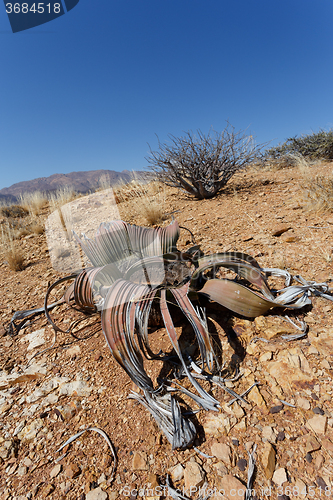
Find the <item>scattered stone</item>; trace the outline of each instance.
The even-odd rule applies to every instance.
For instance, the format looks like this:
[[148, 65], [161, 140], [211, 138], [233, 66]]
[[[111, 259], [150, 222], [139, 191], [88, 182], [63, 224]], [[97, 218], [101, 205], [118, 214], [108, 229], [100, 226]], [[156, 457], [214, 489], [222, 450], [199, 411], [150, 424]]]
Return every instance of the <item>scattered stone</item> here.
[[323, 415], [317, 415], [311, 418], [312, 419], [307, 420], [306, 425], [307, 428], [318, 434], [325, 434], [327, 426], [327, 416]]
[[75, 395], [80, 397], [85, 396], [89, 396], [92, 390], [92, 386], [91, 388], [85, 381], [79, 380], [77, 380], [72, 382], [68, 383], [61, 384], [59, 387], [59, 394], [62, 395], [67, 395], [71, 396]]
[[315, 407], [313, 410], [313, 413], [319, 415], [323, 415], [325, 414], [324, 410], [319, 407]]
[[107, 500], [108, 498], [108, 494], [99, 487], [89, 491], [86, 495], [86, 500]]
[[261, 461], [262, 465], [267, 479], [271, 479], [273, 475], [275, 469], [276, 459], [276, 453], [272, 445], [267, 441], [264, 445], [263, 454], [262, 452]]
[[281, 486], [284, 482], [288, 481], [287, 474], [285, 468], [280, 468], [274, 471], [272, 478], [273, 482], [279, 486]]
[[30, 441], [34, 439], [41, 428], [44, 427], [44, 423], [42, 419], [38, 418], [34, 420], [31, 423], [24, 427], [23, 428], [18, 434], [18, 439], [24, 442], [25, 441]]
[[306, 399], [302, 397], [298, 397], [296, 400], [296, 402], [297, 406], [305, 410], [309, 410], [310, 408], [310, 402]]
[[156, 490], [158, 487], [159, 486], [158, 477], [157, 475], [153, 473], [149, 473], [147, 479], [149, 489], [152, 489], [156, 491]]
[[316, 482], [319, 488], [320, 488], [325, 491], [325, 488], [327, 488], [327, 485], [323, 478], [319, 476], [316, 477]]
[[290, 226], [286, 224], [281, 224], [275, 228], [271, 233], [271, 235], [277, 237], [281, 235], [291, 229], [291, 226]]
[[45, 344], [45, 338], [44, 334], [45, 332], [45, 328], [44, 328], [37, 330], [29, 334], [24, 335], [19, 341], [19, 342], [23, 342], [28, 341], [29, 343], [28, 348], [27, 346], [27, 351], [30, 351]]
[[246, 491], [246, 488], [241, 481], [232, 475], [228, 474], [223, 477], [220, 481], [220, 484], [224, 491], [225, 495], [228, 500], [244, 500]]
[[321, 470], [322, 467], [324, 463], [324, 458], [322, 454], [318, 454], [316, 457], [315, 464], [314, 463], [316, 471], [317, 470]]
[[81, 404], [80, 401], [76, 400], [76, 401], [71, 402], [67, 405], [59, 406], [55, 409], [59, 412], [63, 420], [69, 420], [75, 416], [81, 408]]
[[227, 444], [216, 442], [214, 442], [211, 447], [211, 454], [217, 458], [223, 461], [225, 464], [230, 466], [232, 462], [232, 452], [231, 448]]
[[324, 438], [322, 441], [322, 447], [327, 451], [333, 453], [333, 443], [328, 439]]
[[272, 414], [279, 413], [282, 409], [283, 411], [283, 405], [277, 405], [270, 408], [270, 413]]
[[205, 477], [205, 472], [197, 462], [187, 462], [185, 469], [184, 476], [185, 488], [187, 489], [191, 489], [198, 488], [203, 485]]
[[306, 454], [305, 458], [308, 463], [311, 463], [313, 459], [312, 455], [310, 454], [312, 453], [306, 453]]
[[283, 441], [285, 438], [285, 432], [281, 431], [277, 434], [277, 441]]
[[71, 358], [74, 357], [75, 357], [81, 353], [81, 349], [79, 345], [75, 345], [65, 351], [66, 356]]
[[243, 458], [238, 460], [236, 466], [237, 464], [237, 466], [242, 472], [245, 471], [245, 470], [247, 466], [247, 460]]
[[50, 478], [52, 479], [56, 477], [61, 471], [62, 470], [62, 466], [61, 464], [57, 464], [50, 472]]
[[215, 464], [213, 464], [214, 469], [215, 468], [217, 476], [223, 477], [223, 476], [228, 474], [228, 470], [226, 466], [224, 465], [222, 461], [220, 461]]
[[44, 498], [51, 494], [55, 489], [55, 486], [52, 484], [46, 484], [40, 491], [41, 497], [39, 498]]
[[0, 444], [0, 458], [4, 459], [5, 460], [8, 458], [13, 458], [17, 456], [18, 448], [18, 442], [15, 438], [10, 440], [6, 440], [1, 443]]
[[237, 439], [232, 439], [232, 443], [233, 445], [238, 447], [239, 445], [239, 440]]
[[249, 401], [253, 402], [256, 405], [260, 408], [266, 408], [266, 403], [259, 390], [257, 386], [256, 386], [254, 387], [253, 387], [247, 397]]
[[73, 479], [80, 475], [81, 471], [80, 467], [75, 463], [71, 463], [66, 467], [64, 472], [65, 472], [66, 477], [70, 478], [68, 479]]
[[205, 421], [203, 425], [204, 429], [206, 435], [210, 435], [216, 438], [226, 435], [230, 432], [231, 426], [237, 423], [237, 419], [234, 417], [229, 417], [222, 413], [218, 414], [210, 414], [208, 413]]
[[20, 466], [17, 470], [16, 474], [20, 476], [22, 476], [26, 475], [27, 471], [28, 470], [26, 466]]
[[262, 430], [262, 437], [272, 443], [275, 443], [276, 441], [276, 433], [274, 429], [270, 426], [264, 426]]
[[272, 352], [269, 351], [260, 356], [259, 360], [262, 364], [262, 362], [266, 362], [271, 360], [273, 355], [272, 356]]
[[135, 470], [148, 470], [149, 467], [146, 453], [142, 452], [135, 451], [133, 454], [132, 463], [132, 469]]
[[45, 363], [36, 363], [31, 365], [25, 370], [21, 373], [14, 373], [8, 374], [4, 372], [0, 372], [0, 390], [8, 389], [14, 385], [24, 382], [40, 378], [47, 374], [47, 368]]
[[182, 465], [181, 464], [177, 464], [171, 471], [170, 474], [172, 481], [175, 482], [180, 481], [184, 476], [184, 469]]
[[296, 487], [296, 491], [298, 491], [299, 498], [303, 500], [304, 499], [306, 498], [307, 494], [307, 487], [306, 485], [301, 479], [297, 478], [296, 481], [295, 485]]
[[308, 453], [319, 450], [321, 447], [321, 445], [315, 437], [311, 435], [309, 435], [306, 442], [306, 452]]

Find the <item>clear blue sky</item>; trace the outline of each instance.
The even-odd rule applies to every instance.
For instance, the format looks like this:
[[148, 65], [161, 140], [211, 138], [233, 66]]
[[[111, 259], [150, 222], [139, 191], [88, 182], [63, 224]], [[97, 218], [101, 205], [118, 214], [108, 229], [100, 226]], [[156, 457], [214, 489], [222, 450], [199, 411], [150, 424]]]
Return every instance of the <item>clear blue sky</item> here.
[[16, 182], [70, 171], [105, 169], [143, 169], [146, 165], [147, 143], [157, 149], [156, 133], [163, 142], [169, 134], [178, 135], [187, 130], [223, 130], [227, 119], [237, 129], [249, 128], [259, 143], [272, 140], [274, 145], [291, 136], [333, 127], [333, 0], [294, 0], [290, 1], [246, 0], [80, 0], [79, 4], [64, 16], [36, 28], [13, 34], [3, 4], [0, 2], [0, 189]]

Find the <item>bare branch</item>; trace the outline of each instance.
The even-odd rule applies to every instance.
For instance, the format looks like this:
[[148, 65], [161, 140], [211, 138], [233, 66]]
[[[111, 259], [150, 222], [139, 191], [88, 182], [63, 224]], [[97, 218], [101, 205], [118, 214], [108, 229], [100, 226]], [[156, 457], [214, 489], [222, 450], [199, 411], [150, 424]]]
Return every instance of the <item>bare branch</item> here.
[[234, 128], [228, 123], [225, 129], [220, 133], [212, 130], [206, 135], [198, 129], [196, 136], [190, 131], [186, 132], [182, 137], [169, 136], [169, 143], [161, 143], [158, 138], [159, 151], [153, 151], [150, 147], [150, 154], [146, 159], [151, 169], [157, 174], [158, 178], [168, 186], [180, 188], [200, 199], [214, 197], [226, 184], [235, 173], [245, 168], [250, 164], [258, 159], [263, 145], [256, 145], [252, 136], [247, 136], [244, 131], [235, 132]]

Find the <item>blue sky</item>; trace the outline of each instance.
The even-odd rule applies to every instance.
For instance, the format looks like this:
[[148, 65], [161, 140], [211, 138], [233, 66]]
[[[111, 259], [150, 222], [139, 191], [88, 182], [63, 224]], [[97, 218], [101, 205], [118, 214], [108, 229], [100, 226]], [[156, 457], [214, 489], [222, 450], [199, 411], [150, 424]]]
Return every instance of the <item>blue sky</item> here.
[[145, 169], [148, 144], [157, 149], [156, 133], [163, 142], [169, 134], [178, 135], [187, 130], [223, 130], [227, 119], [237, 130], [247, 128], [259, 143], [270, 141], [275, 145], [289, 137], [333, 127], [333, 0], [254, 1], [244, 0], [99, 0], [80, 0], [77, 6], [65, 15], [39, 27], [13, 34], [3, 4], [0, 4], [0, 160], [1, 169], [0, 189], [20, 181], [79, 170], [116, 169]]

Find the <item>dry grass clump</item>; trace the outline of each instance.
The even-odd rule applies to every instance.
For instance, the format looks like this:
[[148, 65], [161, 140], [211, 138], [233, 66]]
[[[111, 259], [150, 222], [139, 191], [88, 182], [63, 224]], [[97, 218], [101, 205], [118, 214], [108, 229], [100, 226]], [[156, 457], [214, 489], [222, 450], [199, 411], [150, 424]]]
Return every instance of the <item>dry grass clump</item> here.
[[5, 228], [1, 227], [1, 243], [4, 255], [4, 259], [10, 269], [14, 271], [22, 271], [25, 267], [24, 262], [24, 258], [20, 248], [15, 244], [14, 239], [15, 239], [13, 230], [8, 224]]
[[54, 211], [58, 209], [62, 206], [72, 201], [78, 197], [78, 195], [71, 186], [65, 186], [63, 187], [58, 189], [54, 192], [49, 194], [48, 198], [49, 204], [51, 211]]
[[160, 223], [163, 221], [165, 213], [164, 207], [165, 203], [165, 186], [160, 182], [156, 181], [152, 181], [148, 183], [144, 183], [137, 180], [134, 180], [129, 183], [116, 186], [114, 189], [115, 199], [118, 204], [133, 200], [137, 214], [142, 216], [148, 225], [155, 225]]
[[307, 209], [312, 211], [323, 212], [333, 212], [333, 178], [328, 178], [321, 176], [315, 176], [315, 177], [304, 182], [303, 189], [303, 197], [305, 201]]
[[48, 201], [46, 196], [40, 191], [36, 191], [32, 193], [22, 193], [19, 197], [20, 203], [23, 208], [28, 211], [31, 217], [38, 215], [43, 207], [45, 207]]

